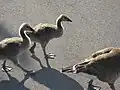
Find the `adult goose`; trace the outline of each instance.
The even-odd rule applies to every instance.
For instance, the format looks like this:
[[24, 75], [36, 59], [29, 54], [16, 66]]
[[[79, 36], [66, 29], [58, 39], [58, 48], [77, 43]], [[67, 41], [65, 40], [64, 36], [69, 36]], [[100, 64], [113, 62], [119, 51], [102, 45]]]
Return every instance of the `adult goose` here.
[[91, 55], [91, 56], [84, 60], [84, 62], [79, 63], [72, 66], [66, 67], [67, 68], [62, 68], [62, 72], [66, 72], [79, 73], [81, 72], [96, 76], [98, 79], [104, 82], [107, 82], [112, 90], [115, 90], [114, 84], [117, 79], [119, 78], [120, 74], [120, 48], [108, 47], [110, 48], [106, 48], [96, 52]]

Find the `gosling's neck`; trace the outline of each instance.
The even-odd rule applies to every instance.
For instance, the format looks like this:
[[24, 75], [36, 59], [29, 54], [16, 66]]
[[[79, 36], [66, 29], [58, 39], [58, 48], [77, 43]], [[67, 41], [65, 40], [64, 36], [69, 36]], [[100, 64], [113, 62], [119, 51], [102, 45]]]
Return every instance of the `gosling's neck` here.
[[63, 35], [63, 31], [62, 20], [61, 19], [57, 19], [56, 23], [57, 27], [57, 29], [55, 37], [57, 38]]
[[63, 29], [62, 22], [62, 20], [60, 18], [56, 20], [57, 29]]
[[30, 44], [30, 39], [27, 35], [25, 30], [23, 29], [22, 28], [19, 32], [20, 37], [23, 39], [23, 43], [28, 44]]

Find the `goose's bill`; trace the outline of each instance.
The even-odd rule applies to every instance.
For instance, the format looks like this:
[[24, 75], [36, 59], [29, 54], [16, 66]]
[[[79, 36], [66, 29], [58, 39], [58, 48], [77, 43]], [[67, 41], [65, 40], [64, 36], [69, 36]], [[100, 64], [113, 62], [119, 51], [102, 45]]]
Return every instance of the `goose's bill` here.
[[72, 20], [68, 18], [67, 20], [68, 22], [72, 22]]
[[35, 30], [33, 28], [29, 27], [29, 30], [33, 32], [35, 32]]
[[[73, 73], [78, 73], [84, 71], [85, 69], [84, 64], [86, 63], [79, 63], [77, 64], [63, 68], [62, 67], [62, 72]], [[83, 65], [82, 66], [82, 64], [83, 64]]]
[[63, 72], [70, 73], [74, 73], [76, 71], [73, 70], [73, 66], [69, 66], [67, 67], [61, 69], [62, 74]]

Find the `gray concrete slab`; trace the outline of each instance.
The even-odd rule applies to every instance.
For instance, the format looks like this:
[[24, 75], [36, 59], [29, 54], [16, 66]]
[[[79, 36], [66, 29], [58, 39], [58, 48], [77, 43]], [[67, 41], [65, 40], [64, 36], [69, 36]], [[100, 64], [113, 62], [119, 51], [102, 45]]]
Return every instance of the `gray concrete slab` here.
[[[120, 36], [120, 1], [118, 0], [62, 0], [4, 0], [0, 0], [0, 22], [4, 23], [0, 26], [0, 40], [1, 40], [7, 37], [18, 36], [18, 29], [21, 24], [21, 23], [25, 22], [29, 23], [32, 27], [39, 23], [44, 23], [46, 22], [51, 23], [55, 23], [56, 18], [61, 14], [65, 14], [69, 16], [74, 21], [71, 23], [63, 23], [64, 28], [65, 26], [64, 34], [61, 38], [52, 40], [48, 45], [47, 48], [47, 52], [55, 53], [57, 55], [55, 60], [50, 60], [49, 63], [52, 68], [47, 68], [41, 69], [41, 68], [38, 62], [30, 57], [29, 52], [27, 52], [20, 57], [20, 62], [23, 67], [28, 69], [32, 69], [36, 71], [36, 76], [27, 78], [27, 75], [25, 78], [23, 72], [9, 61], [7, 63], [11, 66], [13, 67], [13, 71], [9, 73], [9, 79], [8, 77], [4, 72], [0, 71], [0, 90], [86, 90], [88, 78], [86, 78], [86, 75], [82, 74], [74, 75], [76, 74], [63, 74], [58, 71], [61, 67], [77, 63], [79, 62], [96, 51], [110, 46], [116, 47], [120, 47], [120, 40], [119, 42]], [[36, 50], [36, 54], [41, 61], [44, 66], [46, 66], [46, 63], [40, 46], [38, 43]], [[98, 80], [97, 80], [93, 83], [102, 87], [102, 90], [108, 90], [110, 89], [108, 85]], [[119, 80], [118, 79], [115, 85], [116, 86], [116, 90], [119, 90], [120, 86], [119, 84]], [[0, 61], [1, 64], [3, 62], [1, 61]]]

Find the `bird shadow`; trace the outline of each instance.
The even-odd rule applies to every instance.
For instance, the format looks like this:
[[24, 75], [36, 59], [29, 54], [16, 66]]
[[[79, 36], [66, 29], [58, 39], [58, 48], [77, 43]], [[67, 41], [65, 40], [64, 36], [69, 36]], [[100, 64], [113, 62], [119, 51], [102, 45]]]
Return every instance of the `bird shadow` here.
[[16, 78], [12, 76], [7, 72], [6, 74], [8, 75], [9, 80], [2, 80], [0, 83], [0, 90], [31, 90], [29, 89], [28, 88], [24, 86], [24, 82], [29, 78], [25, 77], [22, 81], [19, 82]]
[[29, 77], [35, 81], [40, 84], [42, 84], [47, 87], [51, 90], [84, 90], [84, 89], [78, 82], [64, 74], [57, 70], [53, 68], [49, 67], [44, 67], [40, 61], [40, 59], [35, 56], [34, 57], [35, 60], [36, 58], [38, 62], [38, 59], [41, 66], [43, 68], [39, 70], [34, 73], [34, 75], [29, 75]]

